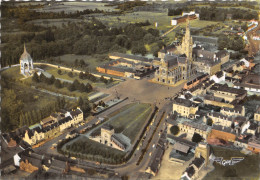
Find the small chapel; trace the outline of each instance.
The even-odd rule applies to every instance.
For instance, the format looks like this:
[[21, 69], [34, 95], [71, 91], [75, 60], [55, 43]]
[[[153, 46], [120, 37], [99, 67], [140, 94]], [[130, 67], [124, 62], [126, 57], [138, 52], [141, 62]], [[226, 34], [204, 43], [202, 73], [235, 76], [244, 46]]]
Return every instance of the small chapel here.
[[33, 65], [33, 61], [29, 53], [27, 52], [25, 44], [24, 45], [24, 51], [20, 58], [20, 73], [26, 76], [29, 76], [33, 74], [32, 71], [34, 69]]

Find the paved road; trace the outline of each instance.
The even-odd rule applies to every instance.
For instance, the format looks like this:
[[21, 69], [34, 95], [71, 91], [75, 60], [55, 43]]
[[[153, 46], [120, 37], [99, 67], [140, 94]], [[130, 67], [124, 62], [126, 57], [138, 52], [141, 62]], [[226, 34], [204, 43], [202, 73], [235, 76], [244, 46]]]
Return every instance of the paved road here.
[[78, 131], [79, 131], [87, 127], [87, 126], [91, 126], [97, 122], [98, 121], [98, 117], [105, 117], [109, 114], [118, 109], [129, 103], [132, 103], [128, 100], [126, 100], [122, 102], [101, 113], [96, 117], [84, 125], [77, 128], [75, 127], [72, 128], [64, 131], [62, 135], [53, 139], [52, 140], [47, 142], [41, 146], [37, 148], [33, 149], [38, 153], [52, 153], [57, 154], [56, 148], [55, 150], [51, 150], [50, 147], [51, 149], [52, 144], [57, 143], [58, 143], [59, 140], [64, 139], [66, 135], [70, 132], [75, 129]]

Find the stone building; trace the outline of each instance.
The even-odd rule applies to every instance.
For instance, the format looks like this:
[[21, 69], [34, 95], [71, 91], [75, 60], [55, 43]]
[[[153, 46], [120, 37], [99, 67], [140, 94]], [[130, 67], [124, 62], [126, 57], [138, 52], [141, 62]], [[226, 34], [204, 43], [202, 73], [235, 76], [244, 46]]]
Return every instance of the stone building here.
[[24, 75], [28, 75], [32, 74], [31, 71], [32, 70], [34, 69], [33, 65], [33, 61], [30, 55], [27, 51], [24, 43], [24, 51], [20, 58], [20, 73]]
[[181, 45], [176, 45], [175, 47], [172, 45], [166, 47], [158, 53], [158, 57], [162, 59], [161, 60], [159, 65], [159, 69], [155, 72], [155, 76], [154, 81], [156, 82], [163, 83], [169, 85], [173, 85], [182, 80], [190, 80], [197, 77], [197, 72], [208, 73], [210, 76], [221, 70], [221, 65], [229, 60], [229, 53], [226, 51], [222, 51], [214, 52], [208, 51], [203, 48], [199, 46], [194, 47], [192, 38], [190, 32], [189, 19], [187, 22], [186, 31], [182, 41]]
[[217, 112], [210, 112], [209, 114], [208, 112], [208, 117], [212, 119], [212, 124], [220, 125], [223, 126], [227, 127], [231, 127], [231, 126], [233, 119], [231, 116], [227, 116]]
[[215, 83], [210, 89], [210, 90], [214, 95], [214, 97], [222, 98], [227, 102], [231, 102], [235, 100], [241, 101], [242, 100], [247, 96], [247, 91], [242, 89], [238, 89], [230, 87], [229, 88], [227, 84], [222, 85], [222, 84]]
[[207, 137], [211, 130], [210, 126], [202, 124], [199, 124], [191, 122], [183, 122], [185, 123], [181, 123], [178, 125], [181, 131], [185, 133], [187, 133], [187, 139], [192, 139], [192, 138], [195, 132], [196, 133], [200, 135], [205, 139], [207, 139]]
[[233, 107], [235, 108], [231, 108], [225, 107], [221, 108], [220, 113], [224, 114], [222, 115], [231, 116], [245, 116], [245, 107], [240, 105], [236, 105], [236, 106]]
[[94, 134], [96, 133], [91, 134], [90, 139], [91, 139], [100, 143], [116, 149], [123, 151], [127, 151], [129, 148], [131, 144], [131, 140], [127, 137], [121, 133], [115, 133], [113, 126], [109, 125], [110, 124], [106, 124], [101, 127], [100, 134]]
[[254, 120], [256, 121], [260, 121], [260, 107], [257, 107], [257, 109], [255, 113], [254, 114]]
[[207, 166], [209, 163], [210, 156], [211, 154], [209, 145], [206, 143], [199, 143], [195, 150], [195, 153], [193, 161], [191, 162], [187, 168], [183, 173], [181, 177], [181, 180], [187, 180], [196, 179], [199, 177], [199, 173], [202, 168], [207, 167]]
[[182, 80], [188, 80], [192, 78], [192, 77], [196, 75], [196, 71], [195, 67], [193, 63], [192, 54], [193, 43], [192, 38], [190, 34], [190, 28], [189, 23], [188, 21], [186, 28], [186, 32], [184, 37], [183, 38], [181, 46], [177, 47], [175, 52], [170, 54], [169, 52], [163, 56], [161, 56], [161, 61], [159, 67], [159, 68], [155, 73], [155, 79], [153, 79], [157, 82], [164, 83], [169, 85], [173, 85]]
[[187, 99], [177, 98], [176, 98], [173, 103], [173, 112], [175, 112], [175, 111], [180, 115], [184, 117], [190, 118], [194, 118], [196, 113], [198, 110], [198, 105]]

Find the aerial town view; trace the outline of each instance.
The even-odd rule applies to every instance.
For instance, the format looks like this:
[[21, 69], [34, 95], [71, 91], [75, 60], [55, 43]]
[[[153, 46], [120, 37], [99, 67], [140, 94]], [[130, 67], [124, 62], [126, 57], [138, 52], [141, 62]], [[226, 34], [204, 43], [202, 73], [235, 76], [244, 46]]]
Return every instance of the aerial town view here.
[[148, 179], [161, 180], [256, 180], [260, 179], [260, 1], [238, 0], [190, 0], [146, 1], [138, 0], [74, 1], [50, 1], [1, 1], [1, 105], [0, 143], [1, 142], [0, 159], [1, 179], [39, 179], [144, 180]]

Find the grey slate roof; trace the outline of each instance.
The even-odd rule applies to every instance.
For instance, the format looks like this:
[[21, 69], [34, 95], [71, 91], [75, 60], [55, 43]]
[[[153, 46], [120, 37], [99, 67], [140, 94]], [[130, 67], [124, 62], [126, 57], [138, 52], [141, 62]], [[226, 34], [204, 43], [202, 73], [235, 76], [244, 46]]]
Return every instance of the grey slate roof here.
[[173, 149], [177, 150], [184, 153], [188, 153], [188, 152], [190, 148], [190, 147], [184, 144], [179, 143], [181, 142], [177, 142], [173, 145]]
[[173, 103], [174, 104], [182, 105], [183, 106], [187, 107], [196, 106], [196, 104], [189, 100], [188, 99], [176, 98]]

